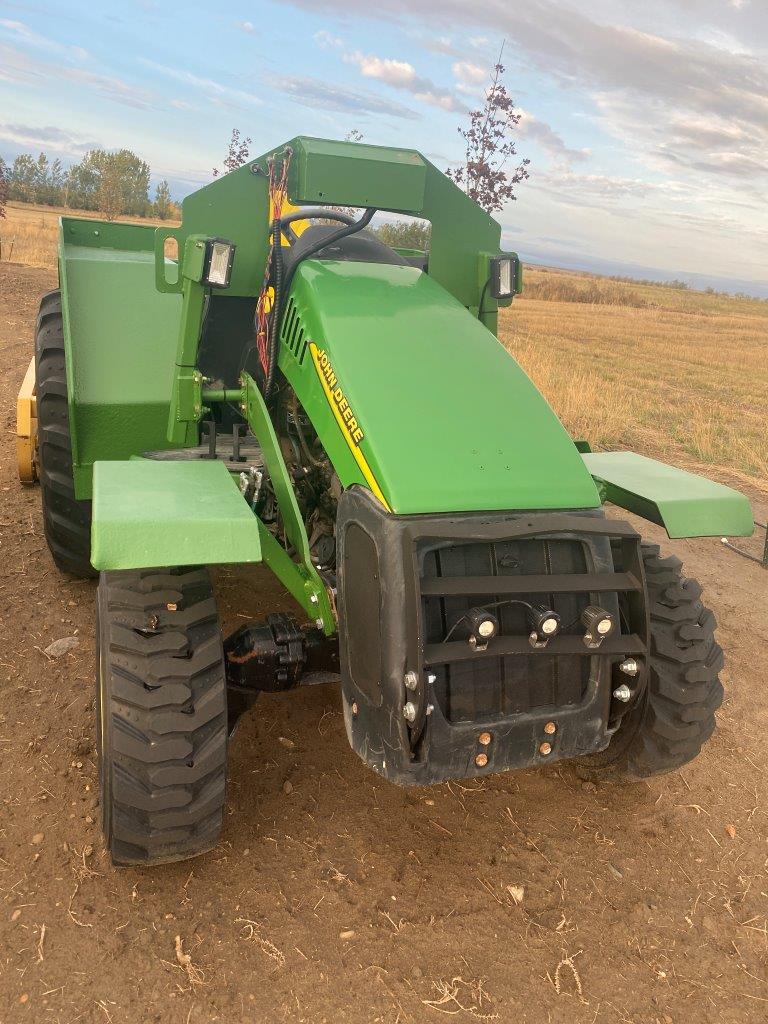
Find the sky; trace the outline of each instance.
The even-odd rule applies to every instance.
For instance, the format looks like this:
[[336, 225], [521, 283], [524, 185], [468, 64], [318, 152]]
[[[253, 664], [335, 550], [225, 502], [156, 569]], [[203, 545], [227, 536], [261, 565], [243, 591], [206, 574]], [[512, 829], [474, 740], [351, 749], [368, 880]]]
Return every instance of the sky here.
[[500, 214], [504, 245], [532, 261], [641, 276], [675, 277], [768, 295], [768, 0], [383, 0], [362, 4], [352, 0], [220, 1], [111, 0], [0, 0], [0, 153], [8, 162], [19, 153], [44, 151], [71, 164], [92, 147], [129, 147], [149, 162], [155, 182], [166, 177], [178, 198], [210, 180], [212, 166], [221, 164], [232, 127], [251, 137], [254, 157], [298, 134], [342, 138], [354, 128], [370, 143], [417, 148], [442, 169], [461, 160], [463, 145], [457, 129], [482, 99], [502, 42], [506, 85], [519, 109], [518, 154], [530, 159], [530, 178]]

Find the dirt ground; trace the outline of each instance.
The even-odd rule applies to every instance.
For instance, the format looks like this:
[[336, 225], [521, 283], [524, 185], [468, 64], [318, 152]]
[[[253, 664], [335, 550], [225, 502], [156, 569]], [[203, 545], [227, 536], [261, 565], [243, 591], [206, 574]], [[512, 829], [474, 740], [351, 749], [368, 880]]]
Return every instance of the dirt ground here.
[[[111, 868], [105, 855], [98, 823], [93, 708], [95, 586], [61, 578], [47, 556], [39, 514], [39, 491], [18, 485], [13, 439], [16, 389], [32, 350], [32, 328], [40, 294], [56, 285], [51, 271], [3, 264], [0, 268], [3, 444], [0, 489], [0, 1023], [197, 1024], [204, 1022], [426, 1022], [444, 1019], [566, 1024], [725, 1024], [768, 1020], [768, 846], [767, 795], [768, 573], [725, 550], [717, 540], [664, 542], [701, 581], [717, 616], [727, 661], [720, 728], [698, 762], [669, 777], [624, 787], [583, 783], [567, 765], [427, 789], [401, 790], [382, 781], [357, 760], [345, 738], [337, 688], [328, 685], [261, 699], [232, 741], [228, 815], [222, 842], [215, 851], [192, 862], [147, 870]], [[261, 571], [220, 571], [220, 593], [227, 626], [287, 604]], [[65, 635], [79, 637], [75, 651], [51, 661], [42, 649]], [[759, 518], [766, 519], [766, 494], [752, 493]]]

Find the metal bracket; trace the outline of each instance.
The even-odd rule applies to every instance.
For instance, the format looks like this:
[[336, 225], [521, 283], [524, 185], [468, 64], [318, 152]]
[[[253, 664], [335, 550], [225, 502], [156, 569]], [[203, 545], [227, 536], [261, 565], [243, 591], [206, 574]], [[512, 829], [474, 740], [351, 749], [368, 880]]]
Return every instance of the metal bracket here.
[[728, 538], [723, 537], [720, 542], [726, 547], [741, 556], [755, 562], [765, 569], [768, 569], [768, 525], [755, 521], [755, 526], [766, 531], [765, 543], [762, 557], [759, 557], [745, 551], [733, 544]]
[[309, 542], [288, 470], [282, 455], [273, 424], [261, 392], [256, 383], [247, 372], [243, 372], [241, 380], [243, 389], [242, 398], [243, 412], [253, 433], [259, 442], [281, 516], [285, 537], [293, 552], [293, 558], [260, 523], [260, 529], [264, 558], [281, 581], [327, 636], [337, 631], [336, 622], [329, 594], [312, 561]]

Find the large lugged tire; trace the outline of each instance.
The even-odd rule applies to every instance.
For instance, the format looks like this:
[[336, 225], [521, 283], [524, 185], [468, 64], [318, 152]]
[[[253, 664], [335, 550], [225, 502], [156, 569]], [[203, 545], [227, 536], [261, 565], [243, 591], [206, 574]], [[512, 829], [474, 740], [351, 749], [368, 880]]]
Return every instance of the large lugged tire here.
[[55, 564], [61, 571], [83, 578], [96, 576], [90, 561], [91, 501], [75, 499], [71, 441], [68, 408], [63, 325], [60, 294], [58, 290], [43, 296], [37, 321], [35, 344], [36, 390], [38, 426], [38, 469], [41, 487], [42, 507], [45, 536]]
[[723, 652], [715, 638], [716, 617], [700, 600], [702, 589], [697, 581], [683, 576], [681, 561], [675, 557], [662, 558], [658, 545], [642, 544], [651, 622], [651, 645], [648, 686], [644, 700], [626, 716], [606, 751], [581, 761], [592, 777], [620, 776], [642, 778], [675, 770], [694, 759], [715, 729], [715, 713], [722, 703], [723, 689], [718, 676], [723, 664]]
[[207, 569], [176, 568], [101, 573], [97, 605], [97, 730], [103, 831], [114, 863], [157, 864], [189, 858], [208, 851], [216, 844], [222, 825], [225, 802], [227, 744], [228, 738], [225, 666], [217, 607]]

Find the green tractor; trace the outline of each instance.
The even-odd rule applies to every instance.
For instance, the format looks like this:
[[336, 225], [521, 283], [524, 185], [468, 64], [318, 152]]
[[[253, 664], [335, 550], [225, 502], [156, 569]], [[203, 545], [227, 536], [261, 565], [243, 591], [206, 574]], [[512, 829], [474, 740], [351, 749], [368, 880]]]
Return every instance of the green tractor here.
[[[18, 442], [27, 478], [40, 477], [45, 534], [55, 563], [64, 572], [99, 577], [97, 730], [104, 834], [114, 862], [154, 864], [195, 856], [215, 846], [223, 823], [229, 736], [258, 695], [340, 675], [344, 721], [351, 746], [374, 771], [395, 783], [421, 785], [574, 759], [593, 777], [644, 777], [678, 768], [696, 756], [716, 725], [722, 656], [699, 586], [625, 521], [603, 514], [606, 501], [664, 527], [671, 538], [752, 533], [749, 502], [735, 491], [632, 453], [595, 453], [572, 438], [496, 335], [498, 313], [522, 288], [517, 255], [500, 250], [500, 226], [417, 151], [299, 137], [187, 197], [178, 229], [62, 218], [59, 255], [60, 288], [41, 300], [34, 369], [19, 400], [27, 432]], [[274, 613], [223, 638], [208, 567], [219, 563], [266, 563], [304, 611], [304, 619]], [[377, 210], [423, 218], [432, 223], [429, 252], [389, 248], [367, 226]]]

